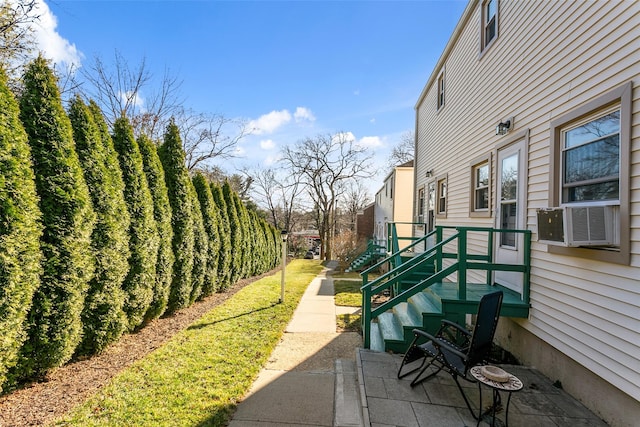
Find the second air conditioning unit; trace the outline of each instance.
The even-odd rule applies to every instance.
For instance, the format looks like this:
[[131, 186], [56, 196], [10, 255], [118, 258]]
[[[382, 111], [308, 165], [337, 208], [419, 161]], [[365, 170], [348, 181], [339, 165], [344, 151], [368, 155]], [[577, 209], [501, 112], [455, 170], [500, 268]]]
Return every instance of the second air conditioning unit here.
[[604, 246], [614, 244], [615, 237], [614, 228], [615, 215], [613, 206], [578, 206], [572, 207], [560, 207], [539, 209], [537, 213], [538, 233], [538, 241], [547, 244], [573, 247], [582, 246]]

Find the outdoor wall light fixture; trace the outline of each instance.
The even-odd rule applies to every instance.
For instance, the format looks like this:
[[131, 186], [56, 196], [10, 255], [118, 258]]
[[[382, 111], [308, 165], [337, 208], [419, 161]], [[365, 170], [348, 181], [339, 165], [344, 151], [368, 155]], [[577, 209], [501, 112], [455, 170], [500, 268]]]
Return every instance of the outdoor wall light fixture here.
[[501, 121], [496, 127], [496, 135], [504, 135], [508, 133], [512, 126], [513, 121], [514, 120], [510, 119], [503, 122]]
[[426, 177], [431, 177], [433, 174], [433, 170], [431, 169], [429, 170], [427, 170], [426, 173]]

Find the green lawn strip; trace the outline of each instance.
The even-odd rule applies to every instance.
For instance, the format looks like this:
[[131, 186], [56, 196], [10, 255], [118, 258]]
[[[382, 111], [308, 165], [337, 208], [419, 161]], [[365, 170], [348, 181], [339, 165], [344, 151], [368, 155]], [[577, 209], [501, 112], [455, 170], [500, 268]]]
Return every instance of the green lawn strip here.
[[205, 315], [186, 330], [179, 333], [163, 346], [118, 375], [103, 389], [61, 420], [56, 421], [53, 425], [68, 426], [174, 426], [179, 425], [202, 426], [221, 426], [226, 424], [237, 403], [246, 393], [283, 333], [308, 284], [322, 269], [321, 261], [305, 260], [294, 260], [286, 268], [285, 304], [277, 304], [280, 293], [280, 273], [264, 278], [245, 287], [228, 300]]
[[336, 280], [334, 277], [334, 282], [335, 304], [339, 306], [347, 306], [360, 307], [362, 303], [362, 295], [360, 289], [362, 283], [358, 281], [348, 280]]

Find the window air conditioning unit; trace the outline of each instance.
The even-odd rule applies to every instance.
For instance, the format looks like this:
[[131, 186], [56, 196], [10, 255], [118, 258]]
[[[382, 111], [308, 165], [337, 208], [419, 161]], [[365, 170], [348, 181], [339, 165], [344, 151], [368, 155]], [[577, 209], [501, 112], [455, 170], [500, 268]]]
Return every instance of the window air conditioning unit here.
[[614, 206], [572, 206], [561, 207], [540, 209], [537, 211], [538, 241], [544, 244], [574, 247], [581, 246], [601, 246], [614, 244]]

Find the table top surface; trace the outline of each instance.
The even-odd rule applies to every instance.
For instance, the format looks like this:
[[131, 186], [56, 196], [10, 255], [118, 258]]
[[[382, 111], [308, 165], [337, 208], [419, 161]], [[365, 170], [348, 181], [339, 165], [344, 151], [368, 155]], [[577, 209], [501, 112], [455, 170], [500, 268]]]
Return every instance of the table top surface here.
[[523, 385], [522, 381], [513, 375], [509, 374], [509, 380], [505, 382], [501, 382], [495, 381], [484, 376], [482, 372], [482, 366], [476, 366], [471, 368], [469, 372], [470, 372], [473, 377], [480, 382], [488, 386], [496, 389], [501, 390], [512, 392], [518, 391], [522, 389]]

